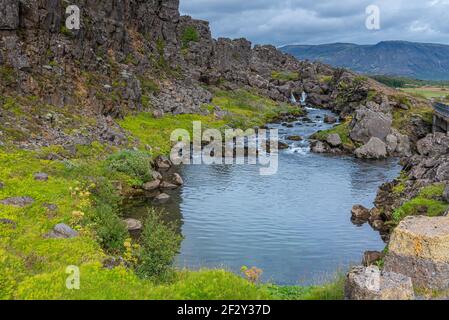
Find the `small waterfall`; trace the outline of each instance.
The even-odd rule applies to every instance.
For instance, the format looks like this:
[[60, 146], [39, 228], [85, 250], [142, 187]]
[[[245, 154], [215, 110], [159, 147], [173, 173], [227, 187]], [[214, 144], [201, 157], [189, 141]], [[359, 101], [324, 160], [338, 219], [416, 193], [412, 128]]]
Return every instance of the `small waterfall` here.
[[302, 93], [300, 102], [302, 106], [305, 106], [306, 104], [307, 94], [303, 91]]
[[293, 93], [291, 95], [290, 102], [293, 104], [297, 104], [297, 101]]

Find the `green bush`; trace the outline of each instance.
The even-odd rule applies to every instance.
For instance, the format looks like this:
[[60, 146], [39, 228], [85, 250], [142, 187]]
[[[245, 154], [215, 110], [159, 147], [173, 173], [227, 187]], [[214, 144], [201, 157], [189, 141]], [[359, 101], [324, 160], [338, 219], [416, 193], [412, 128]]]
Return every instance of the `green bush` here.
[[141, 245], [138, 261], [138, 265], [136, 269], [138, 275], [143, 278], [148, 278], [158, 280], [164, 279], [169, 276], [172, 270], [172, 265], [175, 257], [179, 250], [182, 239], [182, 237], [179, 233], [175, 224], [164, 222], [160, 214], [162, 213], [150, 208], [144, 227], [142, 234]]
[[95, 208], [94, 214], [91, 218], [98, 241], [106, 251], [113, 253], [122, 253], [124, 248], [124, 242], [129, 236], [128, 232], [125, 226], [122, 222], [117, 213], [111, 205], [104, 203], [99, 203]]
[[152, 180], [151, 158], [147, 153], [140, 151], [129, 150], [125, 150], [117, 153], [109, 157], [107, 161], [109, 169], [114, 171], [119, 172], [126, 174], [133, 179], [136, 185], [140, 185], [144, 183]]
[[183, 32], [181, 37], [182, 45], [183, 48], [187, 48], [191, 42], [196, 42], [199, 40], [199, 36], [197, 31], [195, 27], [191, 26], [188, 26]]

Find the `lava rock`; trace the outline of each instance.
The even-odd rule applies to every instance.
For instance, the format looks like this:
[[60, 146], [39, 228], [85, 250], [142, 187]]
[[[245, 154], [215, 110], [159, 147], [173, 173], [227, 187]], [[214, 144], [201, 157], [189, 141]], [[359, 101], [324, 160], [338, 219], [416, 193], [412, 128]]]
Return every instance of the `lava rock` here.
[[25, 196], [23, 197], [14, 197], [5, 199], [0, 201], [0, 204], [13, 206], [18, 207], [24, 207], [32, 204], [33, 202], [34, 204], [34, 199], [30, 197]]
[[136, 219], [129, 218], [124, 220], [123, 221], [125, 225], [129, 232], [130, 231], [138, 231], [142, 229], [143, 227], [142, 222]]
[[146, 191], [152, 191], [158, 189], [161, 183], [161, 181], [159, 180], [154, 180], [149, 182], [148, 182], [143, 185], [142, 188], [143, 189]]
[[378, 267], [374, 266], [364, 267], [358, 266], [352, 268], [348, 274], [345, 284], [345, 299], [350, 300], [411, 300], [415, 298], [411, 278], [403, 275], [391, 272], [381, 272]]
[[63, 223], [62, 223], [55, 225], [52, 231], [45, 235], [46, 238], [51, 238], [58, 239], [58, 238], [62, 239], [73, 238], [78, 236], [78, 232], [74, 230], [69, 226]]

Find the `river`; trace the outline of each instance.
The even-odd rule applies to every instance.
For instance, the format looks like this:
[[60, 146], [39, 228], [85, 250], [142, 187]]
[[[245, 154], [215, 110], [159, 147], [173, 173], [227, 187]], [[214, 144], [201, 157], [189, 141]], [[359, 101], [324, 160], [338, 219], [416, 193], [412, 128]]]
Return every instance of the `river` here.
[[[350, 220], [350, 210], [355, 203], [371, 208], [378, 187], [383, 183], [396, 177], [401, 168], [395, 159], [380, 161], [361, 161], [349, 156], [322, 155], [311, 153], [307, 140], [296, 142], [285, 140], [288, 135], [299, 135], [306, 138], [318, 130], [326, 129], [332, 126], [323, 122], [323, 117], [331, 112], [324, 110], [308, 109], [308, 116], [313, 122], [296, 122], [291, 129], [276, 123], [269, 126], [279, 129], [280, 138], [289, 144], [289, 149], [280, 151], [278, 173], [271, 176], [261, 176], [256, 165], [192, 165], [182, 167], [180, 171], [185, 183], [182, 188], [171, 193], [172, 199], [165, 207], [175, 219], [181, 219], [184, 238], [181, 249], [176, 261], [178, 266], [193, 269], [204, 267], [222, 267], [238, 273], [243, 265], [250, 267], [255, 266], [263, 270], [262, 280], [284, 285], [302, 285], [319, 284], [329, 280], [339, 271], [346, 271], [349, 265], [360, 263], [364, 250], [381, 250], [385, 247], [379, 235], [369, 225], [359, 226], [353, 225]], [[134, 214], [144, 209], [143, 205], [134, 208]]]

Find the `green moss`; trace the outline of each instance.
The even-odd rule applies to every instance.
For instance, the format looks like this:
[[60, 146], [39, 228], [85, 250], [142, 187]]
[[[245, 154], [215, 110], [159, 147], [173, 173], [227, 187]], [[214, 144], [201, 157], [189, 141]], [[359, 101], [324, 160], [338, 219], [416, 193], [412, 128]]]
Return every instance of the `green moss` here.
[[4, 84], [6, 86], [10, 86], [16, 83], [17, 75], [15, 69], [11, 68], [13, 67], [5, 66], [0, 66], [0, 83]]
[[423, 188], [418, 195], [418, 196], [406, 202], [400, 207], [393, 212], [393, 222], [398, 223], [403, 219], [408, 216], [415, 215], [424, 214], [431, 217], [443, 215], [449, 207], [449, 204], [441, 200], [442, 195], [444, 190], [444, 184], [434, 184]]
[[72, 37], [73, 35], [72, 31], [68, 29], [64, 24], [60, 29], [60, 33], [63, 34], [63, 35], [68, 37]]
[[337, 134], [339, 135], [344, 146], [349, 149], [354, 149], [355, 145], [353, 141], [351, 140], [349, 136], [350, 132], [349, 126], [350, 122], [350, 120], [346, 121], [346, 122], [339, 124], [328, 130], [320, 131], [311, 136], [312, 139], [320, 140], [321, 141], [325, 141], [330, 134]]
[[272, 71], [271, 75], [272, 79], [276, 80], [285, 81], [296, 81], [300, 79], [300, 75], [298, 72], [284, 71]]

